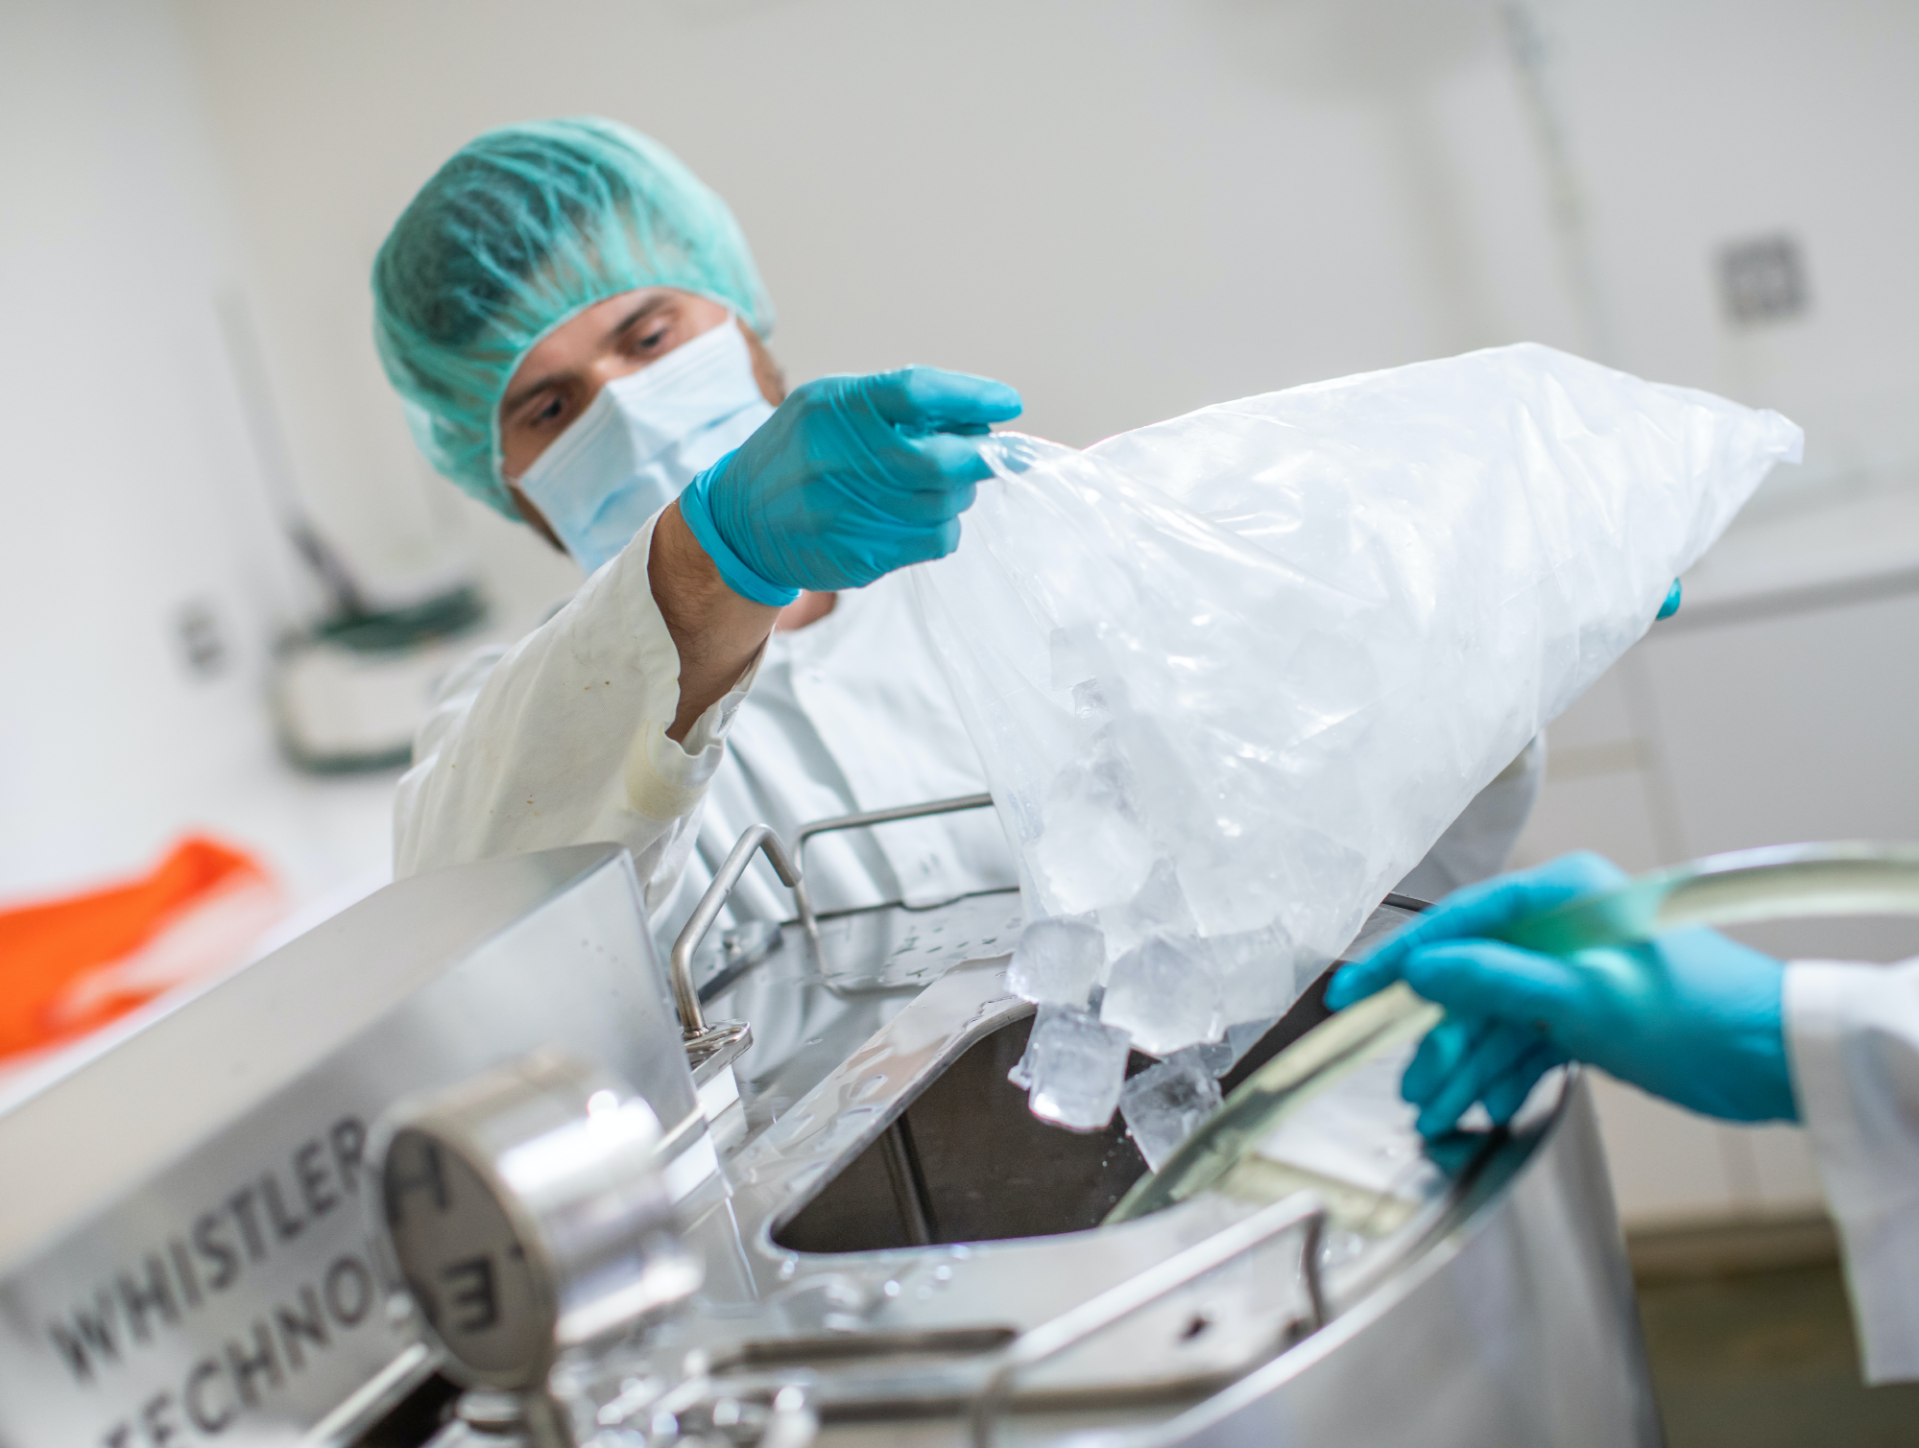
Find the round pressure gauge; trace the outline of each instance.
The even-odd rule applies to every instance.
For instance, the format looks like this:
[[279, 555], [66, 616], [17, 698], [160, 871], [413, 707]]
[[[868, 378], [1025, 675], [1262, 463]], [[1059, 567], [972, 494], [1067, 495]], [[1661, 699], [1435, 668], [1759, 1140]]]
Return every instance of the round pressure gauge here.
[[701, 1264], [679, 1242], [671, 1200], [660, 1173], [661, 1126], [650, 1105], [607, 1072], [570, 1056], [546, 1050], [507, 1064], [451, 1090], [403, 1102], [375, 1133], [385, 1239], [393, 1262], [446, 1355], [448, 1374], [471, 1386], [529, 1390], [542, 1384], [559, 1350], [624, 1330], [690, 1295], [701, 1284]]

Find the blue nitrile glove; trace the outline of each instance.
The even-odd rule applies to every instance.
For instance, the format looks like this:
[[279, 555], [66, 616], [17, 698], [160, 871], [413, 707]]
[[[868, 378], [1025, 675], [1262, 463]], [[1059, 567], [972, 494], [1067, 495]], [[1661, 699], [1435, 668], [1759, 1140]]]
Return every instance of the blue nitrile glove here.
[[1402, 1081], [1403, 1096], [1421, 1108], [1417, 1128], [1428, 1137], [1444, 1134], [1476, 1100], [1499, 1122], [1510, 1119], [1544, 1071], [1568, 1059], [1588, 1062], [1633, 1085], [1704, 1114], [1743, 1122], [1798, 1118], [1782, 1032], [1783, 964], [1707, 928], [1677, 930], [1640, 946], [1587, 950], [1563, 958], [1534, 953], [1484, 936], [1513, 921], [1625, 882], [1627, 876], [1597, 854], [1581, 853], [1462, 889], [1334, 976], [1326, 1000], [1338, 1010], [1402, 978], [1420, 996], [1445, 1007], [1448, 1015], [1423, 1041]]
[[996, 381], [921, 366], [882, 374], [822, 378], [798, 387], [744, 444], [694, 479], [679, 497], [682, 516], [731, 589], [758, 602], [783, 606], [801, 589], [822, 591], [861, 587], [902, 566], [943, 556], [958, 546], [960, 513], [972, 504], [977, 483], [990, 475], [978, 441], [992, 425], [1018, 416], [1023, 406], [1015, 390]]
[[1682, 601], [1682, 581], [1675, 578], [1656, 616], [1655, 621], [1666, 619], [1676, 614], [1680, 609]]

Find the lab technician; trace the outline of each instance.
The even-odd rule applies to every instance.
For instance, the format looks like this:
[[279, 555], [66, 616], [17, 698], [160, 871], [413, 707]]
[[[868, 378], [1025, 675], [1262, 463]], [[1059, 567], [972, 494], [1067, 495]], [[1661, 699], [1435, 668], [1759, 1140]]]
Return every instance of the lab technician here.
[[[763, 342], [774, 317], [747, 246], [727, 206], [656, 142], [610, 120], [564, 119], [493, 130], [461, 149], [413, 199], [379, 252], [373, 275], [377, 348], [427, 457], [457, 485], [566, 550], [589, 576], [573, 600], [514, 648], [481, 652], [450, 676], [421, 732], [396, 801], [396, 871], [402, 875], [486, 856], [609, 840], [631, 849], [659, 938], [670, 940], [744, 827], [763, 820], [788, 840], [809, 820], [984, 791], [986, 784], [901, 568], [951, 552], [976, 486], [989, 476], [979, 439], [1022, 408], [1016, 392], [997, 382], [927, 368], [816, 380], [787, 393]], [[931, 903], [1017, 883], [1014, 862], [992, 811], [981, 811], [817, 838], [805, 864], [818, 908]], [[1434, 894], [1497, 870], [1532, 805], [1544, 752], [1535, 744], [1474, 802], [1417, 871], [1414, 886]], [[790, 919], [791, 898], [760, 861], [732, 895], [734, 918]]]
[[1677, 930], [1639, 946], [1548, 957], [1488, 938], [1518, 919], [1624, 883], [1624, 873], [1597, 855], [1580, 854], [1462, 890], [1333, 978], [1328, 1003], [1342, 1008], [1398, 979], [1447, 1011], [1414, 1055], [1401, 1084], [1426, 1136], [1442, 1135], [1476, 1102], [1500, 1123], [1511, 1118], [1544, 1072], [1568, 1060], [1584, 1061], [1681, 1106], [1728, 1121], [1799, 1121], [1807, 1130], [1842, 1241], [1868, 1381], [1919, 1380], [1919, 959], [1897, 966], [1778, 961], [1710, 929]]

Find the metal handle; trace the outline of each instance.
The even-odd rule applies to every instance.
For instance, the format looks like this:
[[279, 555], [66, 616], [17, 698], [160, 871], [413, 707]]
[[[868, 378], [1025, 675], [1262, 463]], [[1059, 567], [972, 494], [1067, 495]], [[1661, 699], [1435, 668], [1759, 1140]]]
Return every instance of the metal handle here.
[[1680, 927], [1868, 914], [1919, 914], [1919, 847], [1909, 844], [1837, 842], [1769, 846], [1710, 856], [1633, 879], [1612, 890], [1579, 898], [1541, 913], [1519, 919], [1494, 932], [1496, 938], [1545, 954], [1570, 954], [1582, 949], [1632, 944]]
[[[795, 866], [803, 865], [805, 846], [814, 835], [987, 807], [993, 805], [993, 796], [988, 792], [892, 808], [869, 811], [815, 821], [801, 827], [796, 834], [794, 853]], [[793, 890], [800, 923], [814, 951], [815, 959], [824, 964], [816, 915], [803, 879], [786, 880]]]
[[684, 1037], [690, 1044], [709, 1033], [692, 973], [694, 955], [756, 851], [763, 851], [781, 882], [800, 894], [801, 886], [798, 869], [773, 830], [765, 824], [753, 824], [743, 832], [692, 913], [672, 947], [669, 960], [671, 984]]
[[994, 1419], [1015, 1375], [1051, 1358], [1091, 1336], [1106, 1329], [1293, 1227], [1302, 1227], [1301, 1273], [1308, 1297], [1308, 1330], [1317, 1331], [1327, 1320], [1326, 1302], [1319, 1267], [1320, 1246], [1327, 1208], [1317, 1193], [1305, 1190], [1272, 1205], [1016, 1338], [973, 1402], [970, 1431], [974, 1448], [992, 1448]]

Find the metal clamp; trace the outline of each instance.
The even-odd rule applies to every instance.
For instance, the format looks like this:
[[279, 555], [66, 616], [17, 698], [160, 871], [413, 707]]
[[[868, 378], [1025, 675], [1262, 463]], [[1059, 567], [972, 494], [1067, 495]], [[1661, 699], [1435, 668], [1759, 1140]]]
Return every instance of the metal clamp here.
[[1305, 1191], [1293, 1195], [1184, 1250], [1013, 1340], [975, 1399], [970, 1416], [973, 1448], [992, 1448], [995, 1419], [1016, 1374], [1040, 1364], [1294, 1227], [1302, 1228], [1300, 1269], [1308, 1300], [1307, 1330], [1316, 1332], [1327, 1320], [1327, 1306], [1318, 1262], [1327, 1209], [1317, 1192]]
[[801, 883], [798, 870], [774, 831], [763, 823], [745, 829], [697, 905], [672, 947], [669, 958], [670, 978], [687, 1053], [698, 1079], [702, 1067], [713, 1069], [741, 1053], [751, 1041], [750, 1026], [743, 1022], [707, 1023], [693, 977], [693, 957], [756, 851], [763, 851], [781, 882], [798, 892]]
[[[812, 837], [819, 834], [989, 807], [994, 803], [991, 793], [979, 793], [917, 804], [834, 817], [808, 823], [797, 830], [794, 848], [795, 866], [803, 865], [805, 846]], [[800, 923], [814, 952], [815, 959], [825, 965], [817, 920], [806, 886], [801, 879], [786, 880], [782, 880], [792, 888]]]

